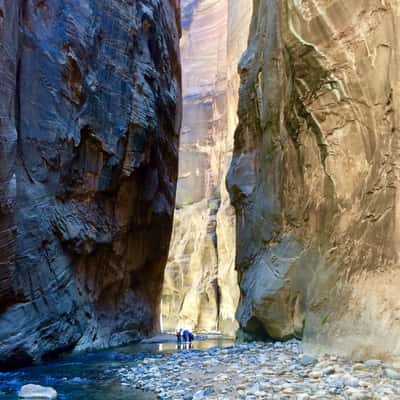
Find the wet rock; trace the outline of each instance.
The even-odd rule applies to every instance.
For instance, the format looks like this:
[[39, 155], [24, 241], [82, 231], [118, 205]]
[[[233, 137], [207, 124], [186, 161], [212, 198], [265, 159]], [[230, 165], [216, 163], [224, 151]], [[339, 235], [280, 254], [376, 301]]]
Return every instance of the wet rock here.
[[55, 399], [57, 398], [57, 394], [56, 390], [50, 387], [44, 387], [39, 385], [29, 384], [23, 386], [18, 393], [18, 397], [26, 399]]

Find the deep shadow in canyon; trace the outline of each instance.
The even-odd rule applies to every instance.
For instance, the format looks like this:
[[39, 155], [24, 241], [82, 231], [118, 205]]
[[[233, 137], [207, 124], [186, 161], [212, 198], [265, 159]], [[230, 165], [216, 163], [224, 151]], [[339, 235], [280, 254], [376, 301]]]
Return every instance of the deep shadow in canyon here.
[[6, 0], [0, 2], [1, 104], [0, 148], [1, 161], [0, 338], [0, 368], [8, 368], [55, 356], [61, 352], [114, 346], [150, 335], [159, 329], [159, 303], [164, 267], [167, 258], [175, 199], [181, 107], [179, 40], [180, 30], [179, 9], [175, 1], [142, 0], [138, 1], [22, 1]]

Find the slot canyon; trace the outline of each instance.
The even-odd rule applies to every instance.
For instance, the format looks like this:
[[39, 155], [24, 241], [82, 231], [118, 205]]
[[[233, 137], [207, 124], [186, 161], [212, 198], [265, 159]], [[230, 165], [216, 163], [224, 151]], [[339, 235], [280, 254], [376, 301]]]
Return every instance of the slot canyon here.
[[233, 337], [237, 328], [235, 314], [239, 298], [238, 278], [235, 269], [235, 217], [225, 185], [225, 178], [232, 157], [234, 132], [237, 122], [237, 110], [239, 82], [238, 65], [240, 57], [246, 47], [252, 7], [248, 0], [183, 0], [182, 5], [182, 25], [181, 56], [182, 62], [183, 118], [180, 141], [179, 172], [174, 227], [164, 281], [162, 300], [162, 311], [163, 329], [173, 331], [180, 326], [189, 326], [197, 331], [210, 332], [220, 331]]
[[[400, 391], [400, 0], [0, 0], [0, 372], [0, 400], [13, 400], [22, 383], [54, 384], [65, 399], [118, 400], [290, 399], [399, 399]], [[174, 336], [178, 327], [194, 330], [196, 347], [181, 348], [181, 339]], [[10, 371], [27, 366], [31, 368], [13, 376]], [[82, 375], [76, 390], [67, 385]], [[98, 378], [91, 368], [104, 368]], [[59, 368], [60, 378], [48, 379]], [[45, 398], [55, 398], [48, 387]]]

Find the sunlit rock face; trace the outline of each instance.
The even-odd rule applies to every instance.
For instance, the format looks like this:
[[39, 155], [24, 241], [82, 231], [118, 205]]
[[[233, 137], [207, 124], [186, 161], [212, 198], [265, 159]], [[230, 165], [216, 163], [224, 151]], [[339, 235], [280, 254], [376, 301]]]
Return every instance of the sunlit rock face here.
[[238, 61], [247, 43], [251, 9], [251, 2], [242, 0], [231, 2], [227, 0], [183, 0], [182, 5], [182, 22], [183, 34], [181, 44], [183, 71], [183, 125], [181, 138], [179, 175], [173, 237], [164, 283], [162, 307], [164, 330], [174, 330], [177, 326], [187, 325], [199, 331], [222, 331], [227, 334], [233, 334], [237, 327], [235, 316], [239, 292], [234, 264], [235, 250], [235, 218], [225, 186], [225, 175], [231, 159], [233, 143], [233, 134], [237, 120], [236, 116], [239, 78], [237, 70]]
[[1, 173], [0, 330], [0, 368], [10, 368], [67, 350], [104, 347], [131, 341], [158, 329], [159, 299], [171, 232], [177, 174], [178, 139], [181, 113], [180, 95], [179, 22], [178, 2], [174, 0], [148, 0], [128, 1], [106, 0], [28, 1], [0, 0], [0, 105], [1, 113], [0, 136]]
[[242, 296], [237, 314], [241, 327], [251, 335], [284, 338], [304, 335], [306, 347], [312, 350], [339, 352], [359, 358], [400, 356], [400, 312], [400, 212], [399, 175], [400, 146], [400, 0], [279, 1], [256, 1], [248, 49], [241, 61], [240, 123], [236, 132], [234, 155], [228, 179], [230, 192], [237, 214], [237, 261]]

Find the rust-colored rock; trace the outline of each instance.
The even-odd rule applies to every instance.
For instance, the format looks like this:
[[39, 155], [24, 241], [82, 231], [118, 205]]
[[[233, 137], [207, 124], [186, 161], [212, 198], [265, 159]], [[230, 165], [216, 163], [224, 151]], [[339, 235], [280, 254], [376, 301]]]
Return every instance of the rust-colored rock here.
[[228, 181], [237, 216], [237, 260], [242, 294], [238, 312], [239, 325], [248, 333], [282, 339], [304, 334], [306, 347], [312, 350], [334, 351], [360, 358], [400, 356], [400, 299], [398, 292], [400, 285], [399, 143], [400, 133], [400, 1], [286, 0], [255, 2], [258, 8], [254, 13], [248, 50], [241, 60], [241, 89], [239, 111], [240, 122], [236, 133], [234, 157]]
[[0, 367], [9, 368], [67, 350], [106, 347], [134, 340], [158, 330], [159, 297], [170, 238], [177, 174], [178, 140], [180, 125], [180, 76], [178, 10], [176, 0], [111, 1], [107, 0], [27, 1], [1, 0], [0, 5], [0, 106], [1, 114], [0, 137], [1, 172], [0, 301]]

